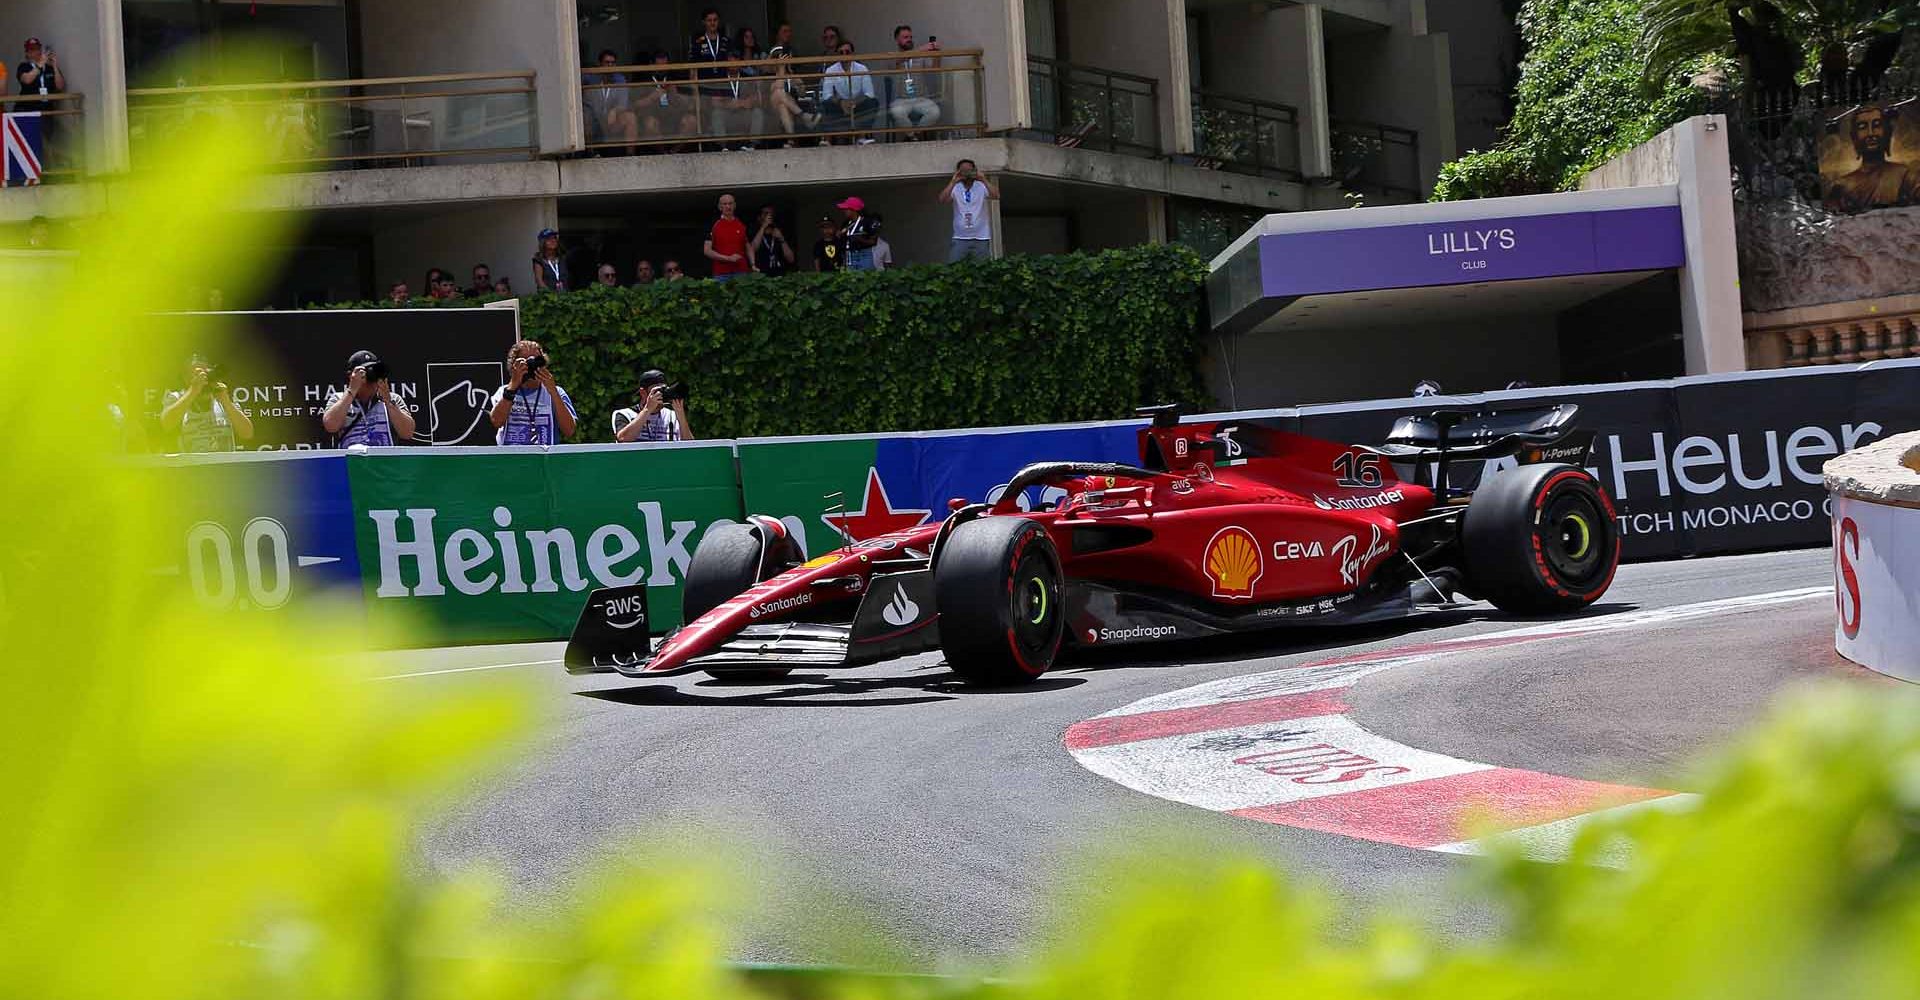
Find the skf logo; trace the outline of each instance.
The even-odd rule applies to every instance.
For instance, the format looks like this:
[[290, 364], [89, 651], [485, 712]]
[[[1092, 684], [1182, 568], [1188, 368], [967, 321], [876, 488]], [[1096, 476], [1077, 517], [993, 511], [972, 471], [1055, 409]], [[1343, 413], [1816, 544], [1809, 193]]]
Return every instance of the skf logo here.
[[1251, 600], [1254, 595], [1254, 586], [1264, 573], [1263, 557], [1252, 534], [1238, 525], [1221, 528], [1211, 539], [1203, 552], [1203, 567], [1212, 584], [1212, 597], [1236, 600]]

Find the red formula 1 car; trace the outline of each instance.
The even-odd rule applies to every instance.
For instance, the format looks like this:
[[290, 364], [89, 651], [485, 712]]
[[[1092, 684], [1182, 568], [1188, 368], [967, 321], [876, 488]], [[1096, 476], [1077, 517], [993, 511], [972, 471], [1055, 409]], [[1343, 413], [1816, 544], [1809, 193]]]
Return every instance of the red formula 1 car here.
[[[808, 560], [780, 520], [761, 516], [710, 531], [691, 558], [683, 596], [684, 625], [655, 644], [647, 640], [645, 588], [613, 588], [592, 593], [566, 651], [569, 672], [616, 671], [632, 678], [704, 671], [720, 676], [778, 677], [797, 667], [840, 668], [939, 648], [964, 680], [993, 686], [1030, 681], [1048, 671], [1064, 648], [1159, 641], [1305, 624], [1371, 620], [1450, 602], [1456, 592], [1522, 614], [1569, 612], [1595, 601], [1612, 581], [1620, 553], [1613, 504], [1583, 466], [1593, 434], [1570, 429], [1576, 406], [1520, 410], [1441, 411], [1401, 419], [1381, 447], [1334, 444], [1250, 422], [1182, 423], [1172, 407], [1152, 408], [1153, 424], [1141, 433], [1142, 467], [1102, 463], [1041, 463], [1021, 469], [995, 504], [953, 502], [946, 520], [854, 543]], [[1510, 457], [1520, 464], [1491, 474], [1472, 492], [1449, 486], [1449, 464]], [[1019, 499], [1037, 486], [1058, 500], [1039, 510], [1021, 510]]]

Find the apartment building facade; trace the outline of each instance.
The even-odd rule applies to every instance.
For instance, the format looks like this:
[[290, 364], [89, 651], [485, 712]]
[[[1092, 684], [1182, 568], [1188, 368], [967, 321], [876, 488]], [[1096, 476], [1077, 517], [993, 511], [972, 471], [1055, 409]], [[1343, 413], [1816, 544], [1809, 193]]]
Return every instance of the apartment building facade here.
[[[880, 210], [898, 263], [944, 260], [950, 219], [935, 195], [962, 156], [999, 181], [1004, 197], [990, 208], [995, 253], [1046, 253], [1179, 239], [1210, 254], [1267, 213], [1422, 200], [1440, 163], [1457, 153], [1450, 38], [1428, 20], [1428, 0], [968, 0], [711, 0], [17, 0], [0, 13], [0, 39], [38, 37], [59, 50], [71, 96], [58, 104], [58, 128], [48, 135], [47, 184], [0, 191], [0, 229], [44, 215], [57, 226], [111, 208], [117, 186], [139, 173], [150, 143], [212, 113], [255, 121], [278, 169], [235, 208], [302, 214], [296, 245], [269, 249], [289, 261], [266, 304], [284, 306], [377, 296], [402, 279], [418, 294], [425, 269], [484, 263], [525, 291], [537, 231], [561, 229], [579, 268], [607, 261], [627, 280], [639, 259], [679, 258], [694, 275], [706, 273], [698, 248], [719, 193], [736, 193], [746, 215], [771, 205], [806, 263], [817, 221], [851, 194]], [[747, 26], [766, 47], [777, 24], [793, 24], [795, 60], [692, 67], [689, 45], [708, 6], [718, 9], [728, 39]], [[821, 33], [829, 25], [852, 44], [877, 99], [861, 113], [841, 114]], [[940, 52], [897, 53], [892, 30], [911, 24], [917, 47], [937, 38]], [[238, 52], [266, 59], [243, 84], [229, 81]], [[610, 71], [588, 70], [605, 50], [614, 54]], [[792, 116], [775, 107], [775, 89], [790, 95]], [[898, 116], [909, 97], [922, 113]], [[758, 100], [728, 105], [744, 89]]]

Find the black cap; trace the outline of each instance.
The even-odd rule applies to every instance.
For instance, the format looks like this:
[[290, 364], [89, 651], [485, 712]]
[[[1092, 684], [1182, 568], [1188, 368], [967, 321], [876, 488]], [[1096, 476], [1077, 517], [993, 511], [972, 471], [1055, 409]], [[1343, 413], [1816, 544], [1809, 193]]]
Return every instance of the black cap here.
[[356, 352], [349, 357], [347, 365], [349, 372], [353, 369], [379, 362], [379, 357], [371, 351], [363, 350]]
[[648, 388], [653, 386], [666, 384], [668, 380], [664, 372], [657, 369], [650, 369], [639, 375], [638, 384], [641, 388]]

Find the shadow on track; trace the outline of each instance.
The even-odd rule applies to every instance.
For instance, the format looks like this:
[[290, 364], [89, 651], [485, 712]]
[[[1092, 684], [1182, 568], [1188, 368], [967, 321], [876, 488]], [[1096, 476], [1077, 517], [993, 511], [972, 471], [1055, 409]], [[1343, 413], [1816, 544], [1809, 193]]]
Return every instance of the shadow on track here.
[[[1061, 690], [1087, 683], [1084, 677], [1045, 676], [1031, 683], [1012, 687], [977, 687], [964, 684], [943, 665], [921, 669], [920, 674], [936, 671], [932, 676], [838, 677], [825, 674], [794, 674], [775, 682], [704, 679], [687, 688], [661, 684], [576, 692], [582, 696], [620, 704], [649, 707], [678, 705], [768, 707], [810, 706], [827, 707], [879, 707], [909, 705], [976, 697]], [[920, 692], [916, 694], [866, 697], [888, 691]], [[737, 694], [722, 693], [739, 688], [752, 688]]]

